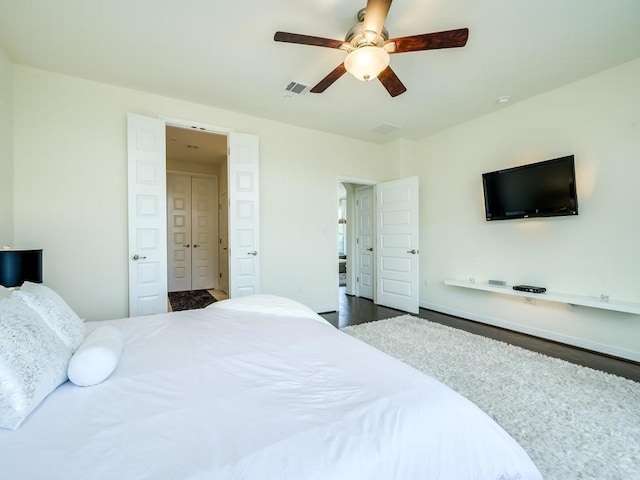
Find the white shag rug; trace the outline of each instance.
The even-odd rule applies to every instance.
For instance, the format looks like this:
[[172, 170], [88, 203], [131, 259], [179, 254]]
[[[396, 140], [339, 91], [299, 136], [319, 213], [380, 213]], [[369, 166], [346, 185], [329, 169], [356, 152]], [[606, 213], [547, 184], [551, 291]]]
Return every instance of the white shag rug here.
[[592, 479], [603, 480], [640, 479], [640, 383], [578, 365], [416, 317], [407, 315], [344, 328], [343, 331], [389, 354], [439, 380], [475, 403], [516, 439], [530, 456], [546, 480]]

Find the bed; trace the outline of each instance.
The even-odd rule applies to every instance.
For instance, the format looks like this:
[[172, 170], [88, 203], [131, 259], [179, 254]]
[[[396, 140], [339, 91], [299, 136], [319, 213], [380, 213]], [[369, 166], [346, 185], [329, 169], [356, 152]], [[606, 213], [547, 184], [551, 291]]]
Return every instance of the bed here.
[[284, 298], [262, 295], [213, 303], [205, 309], [84, 324], [88, 332], [108, 325], [120, 331], [125, 342], [116, 369], [103, 383], [80, 388], [68, 381], [55, 388], [16, 430], [0, 429], [0, 476], [9, 479], [265, 479], [381, 479], [484, 479], [541, 479], [540, 474], [520, 445], [475, 405], [436, 380], [339, 331], [303, 305]]

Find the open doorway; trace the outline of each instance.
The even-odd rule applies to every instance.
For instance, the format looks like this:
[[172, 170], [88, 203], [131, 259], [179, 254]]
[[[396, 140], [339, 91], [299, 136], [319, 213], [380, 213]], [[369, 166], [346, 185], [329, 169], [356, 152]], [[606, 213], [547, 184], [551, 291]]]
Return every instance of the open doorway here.
[[[228, 298], [229, 277], [228, 236], [227, 136], [208, 132], [166, 125], [167, 208], [167, 281], [169, 296], [175, 302], [197, 292], [207, 292], [216, 300]], [[173, 310], [170, 300], [168, 309]]]
[[227, 180], [228, 205], [225, 201], [221, 208], [228, 208], [227, 220], [229, 245], [227, 250], [228, 266], [228, 292], [230, 298], [260, 293], [260, 265], [259, 136], [252, 134], [234, 132], [228, 129], [176, 119], [150, 117], [133, 113], [127, 113], [128, 208], [129, 302], [129, 315], [136, 316], [167, 312], [167, 205], [166, 184], [167, 163], [166, 152], [166, 125], [226, 135], [228, 149], [226, 164], [227, 174], [219, 177]]
[[362, 297], [373, 300], [375, 288], [375, 259], [373, 249], [375, 239], [374, 228], [373, 182], [338, 180], [337, 210], [338, 214], [337, 242], [338, 304], [338, 314], [348, 303], [348, 296]]
[[[346, 286], [339, 286], [340, 259], [338, 254], [336, 276], [338, 327], [343, 323], [342, 308], [349, 309], [349, 295], [373, 300], [374, 304], [381, 305], [412, 313], [419, 313], [419, 211], [419, 184], [417, 176], [380, 183], [339, 178], [338, 199], [343, 186], [346, 192], [346, 262]], [[339, 245], [336, 245], [336, 255], [340, 250]]]

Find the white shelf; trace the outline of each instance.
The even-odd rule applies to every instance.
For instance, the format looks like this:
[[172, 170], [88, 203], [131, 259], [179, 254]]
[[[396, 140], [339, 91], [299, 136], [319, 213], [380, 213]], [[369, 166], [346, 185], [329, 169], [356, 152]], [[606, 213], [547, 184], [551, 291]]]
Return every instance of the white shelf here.
[[547, 301], [551, 301], [569, 304], [622, 312], [636, 314], [640, 314], [640, 303], [636, 303], [615, 301], [603, 301], [598, 298], [574, 295], [561, 293], [547, 292], [537, 294], [513, 290], [512, 286], [502, 286], [483, 283], [473, 283], [468, 281], [444, 280], [446, 285], [486, 291], [508, 295], [533, 298]]

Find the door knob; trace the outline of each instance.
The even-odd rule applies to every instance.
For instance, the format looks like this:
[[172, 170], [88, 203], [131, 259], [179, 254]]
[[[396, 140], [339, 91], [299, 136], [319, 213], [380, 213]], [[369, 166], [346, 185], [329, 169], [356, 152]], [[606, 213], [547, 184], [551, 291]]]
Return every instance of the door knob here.
[[183, 245], [183, 247], [188, 248], [190, 247], [190, 244], [185, 244], [187, 245]]
[[138, 254], [134, 254], [131, 258], [132, 258], [132, 260], [136, 261], [140, 259], [145, 259], [148, 257], [144, 256], [139, 256]]
[[411, 249], [413, 250], [409, 250], [406, 252], [412, 254], [416, 254], [419, 252], [415, 249]]
[[197, 248], [201, 246], [197, 244], [195, 244], [194, 243], [193, 248]]
[[249, 255], [257, 256], [258, 252], [254, 250], [253, 252], [248, 252], [248, 256]]
[[373, 248], [371, 247], [370, 247], [365, 250], [372, 252], [373, 252]]

